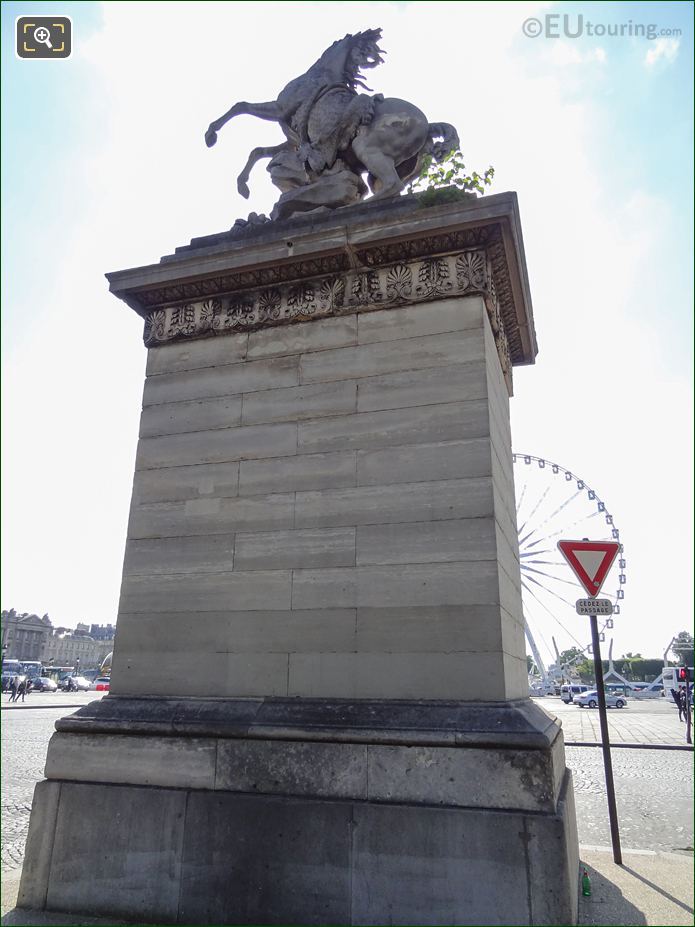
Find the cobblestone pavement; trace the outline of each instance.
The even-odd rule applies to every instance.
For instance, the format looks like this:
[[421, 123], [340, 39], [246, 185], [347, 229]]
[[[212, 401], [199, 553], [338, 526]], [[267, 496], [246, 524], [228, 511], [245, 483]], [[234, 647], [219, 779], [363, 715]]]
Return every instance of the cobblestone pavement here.
[[[668, 750], [614, 749], [612, 755], [622, 845], [625, 849], [684, 850], [693, 845], [693, 753]], [[32, 695], [23, 708], [6, 708], [6, 698], [2, 699], [2, 845], [0, 863], [3, 872], [21, 867], [34, 786], [43, 776], [46, 751], [56, 719], [99, 696], [90, 692], [77, 695]], [[605, 795], [602, 750], [591, 747], [566, 747], [567, 765], [573, 770], [580, 843], [585, 846], [608, 846], [610, 839]], [[613, 742], [664, 743], [683, 743], [685, 725], [678, 723], [677, 712], [661, 701], [656, 703], [631, 703], [630, 708], [609, 713]], [[561, 717], [566, 741], [594, 741], [600, 738], [597, 713], [562, 704], [558, 699], [539, 700], [547, 710]]]

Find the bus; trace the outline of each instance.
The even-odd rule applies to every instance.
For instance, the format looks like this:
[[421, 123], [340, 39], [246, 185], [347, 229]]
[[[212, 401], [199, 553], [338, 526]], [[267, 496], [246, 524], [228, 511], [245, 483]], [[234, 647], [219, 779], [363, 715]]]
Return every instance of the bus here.
[[13, 659], [4, 659], [2, 665], [2, 677], [11, 677], [17, 675], [26, 676], [30, 679], [36, 678], [42, 675], [42, 665], [41, 661], [24, 661]]
[[34, 679], [40, 677], [43, 673], [42, 661], [19, 661], [22, 669], [21, 671], [23, 675], [25, 675], [30, 679]]
[[75, 668], [73, 665], [67, 666], [61, 666], [49, 665], [43, 667], [43, 675], [51, 679], [57, 683], [61, 681], [65, 677], [73, 674]]
[[1, 686], [3, 693], [8, 688], [13, 677], [22, 675], [22, 668], [20, 663], [18, 660], [10, 659], [4, 659], [2, 662], [2, 669]]

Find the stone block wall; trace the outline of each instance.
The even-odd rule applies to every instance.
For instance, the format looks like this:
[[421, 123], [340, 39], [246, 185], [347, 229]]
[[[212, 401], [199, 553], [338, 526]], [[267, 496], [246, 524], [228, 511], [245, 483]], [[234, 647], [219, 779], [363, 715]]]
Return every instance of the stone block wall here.
[[515, 520], [507, 391], [482, 297], [477, 295], [150, 348], [114, 658], [114, 694], [501, 700], [526, 696], [527, 690]]

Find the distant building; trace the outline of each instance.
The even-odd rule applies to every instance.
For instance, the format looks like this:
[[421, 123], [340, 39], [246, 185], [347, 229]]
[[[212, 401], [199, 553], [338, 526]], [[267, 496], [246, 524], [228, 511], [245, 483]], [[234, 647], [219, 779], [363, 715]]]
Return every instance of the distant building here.
[[53, 626], [47, 614], [40, 618], [34, 614], [19, 614], [13, 609], [1, 612], [2, 645], [7, 647], [4, 658], [23, 660], [40, 660], [46, 665], [52, 662], [54, 666], [75, 666], [78, 658], [82, 670], [98, 669], [105, 656], [113, 650], [116, 627], [112, 624], [102, 625], [78, 623], [75, 629]]
[[82, 625], [74, 630], [63, 628], [56, 628], [45, 644], [43, 659], [44, 663], [60, 666], [75, 666], [79, 658], [79, 665], [82, 670], [98, 669], [105, 656], [113, 649], [113, 639], [96, 640], [85, 630], [86, 626]]
[[41, 617], [34, 614], [19, 614], [13, 609], [0, 612], [0, 620], [2, 628], [2, 646], [7, 648], [5, 655], [6, 659], [28, 660], [42, 660], [46, 642], [51, 635], [52, 625], [48, 615]]

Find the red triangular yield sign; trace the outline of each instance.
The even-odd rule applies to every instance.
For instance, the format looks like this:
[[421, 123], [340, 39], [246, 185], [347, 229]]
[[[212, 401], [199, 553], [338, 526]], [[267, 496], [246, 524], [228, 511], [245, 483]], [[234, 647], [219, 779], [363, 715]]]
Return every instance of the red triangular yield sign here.
[[597, 596], [620, 548], [620, 542], [610, 541], [560, 540], [557, 546], [589, 596], [593, 597]]

